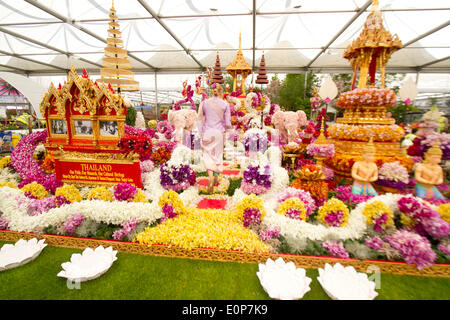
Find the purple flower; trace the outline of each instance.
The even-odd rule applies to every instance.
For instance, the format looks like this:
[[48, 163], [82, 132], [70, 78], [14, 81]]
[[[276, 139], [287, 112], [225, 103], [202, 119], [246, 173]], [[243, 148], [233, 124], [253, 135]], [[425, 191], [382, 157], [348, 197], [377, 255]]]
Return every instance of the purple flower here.
[[128, 183], [120, 183], [122, 184], [117, 184], [114, 189], [114, 196], [116, 200], [123, 201], [127, 201], [133, 198], [137, 191], [136, 187]]
[[344, 213], [340, 210], [336, 211], [333, 211], [326, 216], [325, 219], [326, 223], [331, 226], [334, 227], [339, 227], [344, 221]]
[[286, 216], [292, 219], [301, 220], [301, 211], [296, 209], [291, 208], [286, 211], [285, 216]]
[[262, 241], [267, 241], [271, 240], [280, 236], [280, 230], [278, 226], [273, 227], [269, 228], [268, 228], [260, 232], [259, 237]]
[[136, 228], [137, 223], [137, 219], [136, 218], [132, 218], [131, 220], [121, 224], [121, 229], [115, 231], [112, 236], [113, 239], [120, 240], [126, 236], [130, 235]]
[[272, 177], [271, 170], [269, 165], [266, 165], [263, 169], [262, 167], [263, 171], [261, 174], [261, 169], [259, 165], [255, 166], [251, 165], [249, 165], [243, 173], [243, 182], [246, 182], [247, 184], [251, 184], [260, 186], [266, 188], [264, 189], [268, 189], [271, 187], [272, 183]]
[[403, 257], [406, 263], [411, 264], [417, 265], [418, 269], [422, 269], [425, 267], [432, 266], [437, 258], [436, 253], [432, 250], [430, 242], [426, 238], [419, 235], [415, 233], [405, 230], [398, 230], [394, 235], [385, 237], [385, 240], [389, 243], [391, 247], [397, 250]]
[[168, 219], [173, 218], [177, 216], [177, 214], [174, 209], [172, 205], [168, 204], [165, 204], [162, 211], [163, 213], [163, 217], [162, 217], [160, 222], [162, 223]]
[[252, 132], [250, 133], [245, 135], [244, 138], [244, 143], [245, 151], [255, 151], [264, 152], [267, 150], [268, 144], [268, 139], [266, 134], [262, 132]]
[[4, 217], [0, 217], [0, 230], [7, 230], [9, 225], [10, 220]]
[[315, 201], [309, 192], [304, 190], [291, 187], [289, 187], [277, 195], [277, 201], [280, 203], [284, 201], [289, 198], [296, 197], [300, 199], [304, 204], [307, 211], [306, 213], [307, 217], [308, 217], [317, 209]]
[[75, 233], [76, 228], [80, 226], [81, 224], [85, 219], [86, 218], [82, 215], [78, 213], [73, 216], [67, 219], [65, 223], [64, 224], [64, 229], [69, 233]]
[[336, 197], [340, 200], [346, 202], [358, 204], [366, 201], [373, 197], [373, 196], [354, 195], [351, 191], [353, 186], [349, 185], [345, 185], [347, 186], [340, 186], [336, 188]]
[[344, 247], [342, 242], [339, 242], [334, 240], [332, 241], [326, 241], [322, 243], [322, 247], [328, 251], [332, 256], [340, 258], [347, 259], [350, 257], [348, 253]]
[[[448, 243], [440, 243], [437, 247], [438, 250], [442, 252], [446, 255], [450, 255], [450, 242], [446, 242]], [[1, 225], [0, 228], [1, 230]]]
[[51, 209], [59, 206], [55, 197], [48, 197], [40, 200], [34, 199], [30, 200], [29, 204], [28, 205], [28, 214], [32, 216], [37, 215], [39, 215], [46, 212]]
[[259, 209], [255, 208], [246, 208], [243, 215], [244, 221], [243, 223], [244, 227], [248, 227], [249, 225], [254, 224], [259, 225], [261, 222], [261, 215]]
[[182, 165], [171, 165], [164, 163], [160, 168], [160, 179], [162, 187], [167, 190], [180, 191], [184, 190], [196, 183], [196, 174], [192, 168], [188, 165], [180, 164]]
[[379, 250], [382, 248], [383, 244], [384, 243], [382, 239], [377, 236], [373, 236], [375, 237], [369, 237], [365, 239], [365, 244], [369, 247], [373, 249], [378, 251]]

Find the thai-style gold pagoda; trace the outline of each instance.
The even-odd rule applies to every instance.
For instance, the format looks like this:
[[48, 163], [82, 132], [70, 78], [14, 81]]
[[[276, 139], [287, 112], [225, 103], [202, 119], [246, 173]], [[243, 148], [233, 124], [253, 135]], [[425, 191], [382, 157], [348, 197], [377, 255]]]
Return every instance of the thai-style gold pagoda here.
[[348, 46], [343, 55], [344, 58], [349, 60], [353, 70], [352, 89], [354, 88], [358, 71], [359, 73], [358, 88], [374, 87], [375, 82], [375, 75], [377, 70], [380, 70], [381, 76], [381, 88], [385, 88], [385, 67], [392, 54], [396, 51], [402, 48], [402, 43], [395, 33], [393, 37], [389, 31], [384, 28], [381, 13], [379, 9], [379, 0], [373, 0], [372, 5], [372, 11], [368, 16], [366, 20], [362, 31], [358, 38], [353, 41], [351, 45]]
[[248, 76], [252, 73], [252, 67], [246, 62], [242, 52], [241, 43], [241, 32], [239, 35], [239, 48], [235, 58], [226, 68], [226, 70], [233, 78], [233, 91], [240, 90], [241, 92], [241, 96], [245, 96], [246, 94], [245, 81]]
[[103, 60], [103, 67], [100, 72], [101, 78], [97, 81], [106, 85], [111, 84], [112, 87], [119, 92], [126, 91], [139, 91], [139, 82], [134, 79], [134, 74], [131, 70], [132, 67], [128, 58], [127, 51], [124, 47], [123, 41], [121, 38], [121, 32], [113, 2], [110, 11], [110, 19], [108, 32], [107, 45], [105, 48], [105, 54]]

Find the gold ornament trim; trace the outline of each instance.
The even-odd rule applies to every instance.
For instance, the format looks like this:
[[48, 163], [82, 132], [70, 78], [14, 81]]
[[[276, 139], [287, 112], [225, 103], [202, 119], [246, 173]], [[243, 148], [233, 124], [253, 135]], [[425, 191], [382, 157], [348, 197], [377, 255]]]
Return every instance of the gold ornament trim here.
[[129, 242], [71, 237], [44, 234], [40, 236], [30, 233], [26, 233], [11, 231], [0, 231], [0, 240], [14, 242], [20, 239], [28, 240], [32, 238], [45, 239], [46, 243], [52, 246], [79, 249], [84, 249], [88, 247], [94, 248], [101, 245], [105, 247], [111, 246], [120, 252], [127, 253], [177, 258], [229, 262], [250, 263], [254, 264], [259, 263], [264, 263], [269, 258], [275, 260], [280, 257], [287, 262], [293, 262], [297, 267], [308, 268], [323, 268], [326, 263], [332, 264], [339, 263], [345, 266], [353, 266], [358, 272], [367, 272], [375, 267], [377, 267], [381, 273], [386, 273], [406, 275], [450, 278], [450, 264], [439, 264], [419, 270], [413, 265], [408, 265], [402, 262], [393, 262], [373, 260], [339, 259], [340, 258], [295, 255], [286, 254], [266, 253], [248, 252], [228, 250], [194, 248], [190, 250], [173, 246], [159, 245], [147, 245]]

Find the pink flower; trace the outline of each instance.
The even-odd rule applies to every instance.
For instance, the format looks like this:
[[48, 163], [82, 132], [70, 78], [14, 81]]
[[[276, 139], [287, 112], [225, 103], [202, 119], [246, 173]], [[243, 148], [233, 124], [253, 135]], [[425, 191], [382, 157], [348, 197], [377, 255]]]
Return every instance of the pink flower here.
[[365, 239], [365, 244], [369, 247], [373, 249], [378, 251], [379, 250], [382, 248], [383, 244], [384, 243], [382, 239], [377, 236], [375, 236], [371, 238], [369, 237]]
[[137, 223], [137, 219], [136, 218], [132, 218], [131, 220], [121, 224], [121, 228], [122, 227], [120, 230], [116, 230], [112, 235], [113, 239], [120, 240], [124, 238], [126, 236], [130, 235], [136, 228]]
[[328, 251], [332, 256], [337, 257], [344, 259], [346, 259], [350, 258], [349, 254], [348, 253], [344, 247], [342, 242], [339, 242], [334, 240], [332, 241], [326, 241], [322, 243], [322, 247]]
[[243, 215], [244, 221], [243, 223], [244, 227], [248, 227], [249, 225], [254, 224], [259, 225], [261, 222], [261, 214], [258, 208], [246, 208]]
[[120, 183], [122, 184], [117, 184], [114, 189], [114, 196], [116, 200], [123, 201], [127, 201], [132, 199], [137, 192], [137, 191], [136, 187], [128, 183]]
[[69, 233], [75, 233], [76, 228], [80, 226], [81, 224], [85, 219], [86, 218], [82, 215], [78, 213], [66, 220], [66, 221], [64, 224], [64, 229]]

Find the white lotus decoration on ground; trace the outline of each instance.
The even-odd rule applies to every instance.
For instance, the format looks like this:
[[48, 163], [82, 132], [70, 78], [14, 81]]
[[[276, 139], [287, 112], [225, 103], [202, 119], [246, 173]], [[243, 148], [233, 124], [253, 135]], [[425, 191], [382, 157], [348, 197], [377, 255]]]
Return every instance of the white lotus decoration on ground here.
[[45, 238], [39, 241], [35, 238], [28, 240], [21, 239], [14, 244], [4, 244], [0, 250], [0, 271], [15, 268], [22, 265], [26, 264], [32, 261], [39, 256], [41, 252], [48, 244], [44, 244]]
[[319, 268], [319, 276], [317, 279], [328, 296], [334, 300], [373, 300], [378, 294], [375, 290], [376, 285], [375, 282], [369, 280], [367, 274], [357, 272], [352, 266], [343, 267], [339, 262], [332, 266], [327, 263], [324, 269]]
[[99, 246], [94, 250], [90, 248], [86, 248], [81, 254], [73, 254], [69, 262], [62, 263], [61, 266], [64, 269], [58, 273], [57, 276], [69, 279], [75, 281], [83, 282], [95, 279], [102, 275], [112, 266], [113, 262], [117, 260], [117, 251], [110, 247], [105, 249], [103, 246]]
[[257, 275], [263, 288], [272, 299], [287, 300], [292, 300], [301, 299], [305, 294], [311, 290], [309, 286], [312, 280], [306, 276], [306, 270], [301, 268], [296, 268], [293, 262], [286, 263], [282, 258], [279, 258], [275, 261], [269, 258], [265, 264], [259, 264], [259, 271]]

